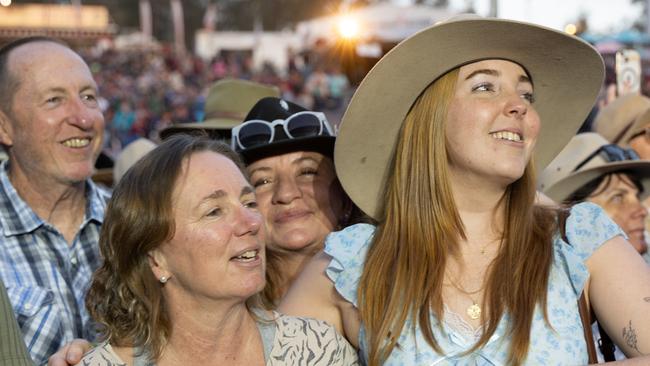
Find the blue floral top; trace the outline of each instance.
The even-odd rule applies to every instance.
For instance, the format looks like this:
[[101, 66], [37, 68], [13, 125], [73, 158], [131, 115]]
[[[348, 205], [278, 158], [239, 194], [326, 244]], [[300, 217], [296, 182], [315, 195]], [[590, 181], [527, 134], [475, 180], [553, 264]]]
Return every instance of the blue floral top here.
[[[611, 238], [624, 234], [599, 206], [589, 203], [582, 203], [573, 207], [566, 223], [566, 236], [570, 244], [565, 243], [558, 232], [554, 238], [554, 259], [548, 284], [548, 314], [552, 329], [544, 322], [542, 308], [537, 308], [533, 317], [530, 345], [526, 365], [575, 365], [588, 363], [588, 356], [577, 302], [589, 274], [584, 263], [598, 247]], [[394, 349], [385, 364], [390, 365], [506, 365], [508, 353], [508, 340], [504, 335], [509, 318], [507, 314], [501, 320], [496, 331], [484, 347], [470, 355], [460, 356], [462, 352], [470, 348], [474, 342], [462, 336], [452, 328], [443, 326], [444, 333], [438, 327], [440, 323], [432, 314], [433, 334], [446, 354], [439, 355], [426, 342], [417, 324], [414, 332], [404, 330], [398, 340], [399, 346]], [[358, 224], [329, 235], [325, 245], [325, 252], [333, 258], [325, 272], [334, 283], [336, 291], [357, 307], [357, 288], [368, 249], [375, 227], [367, 224]], [[363, 325], [358, 336], [362, 356], [367, 359], [367, 345]], [[404, 328], [409, 330], [413, 323], [409, 320]]]

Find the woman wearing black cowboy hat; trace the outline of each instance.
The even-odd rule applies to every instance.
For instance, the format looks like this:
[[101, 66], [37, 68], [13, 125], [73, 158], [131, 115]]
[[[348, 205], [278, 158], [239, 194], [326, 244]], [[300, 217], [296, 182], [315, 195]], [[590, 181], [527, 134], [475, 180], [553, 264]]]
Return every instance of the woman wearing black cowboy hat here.
[[233, 128], [231, 144], [234, 150], [240, 153], [247, 166], [251, 183], [255, 188], [258, 205], [264, 219], [267, 232], [266, 241], [268, 246], [267, 285], [264, 292], [265, 299], [270, 307], [274, 307], [306, 263], [323, 248], [325, 236], [334, 230], [343, 228], [359, 217], [359, 211], [342, 189], [336, 175], [333, 160], [335, 132], [323, 113], [310, 111], [297, 104], [279, 98], [267, 97], [258, 101], [247, 115], [243, 123]]

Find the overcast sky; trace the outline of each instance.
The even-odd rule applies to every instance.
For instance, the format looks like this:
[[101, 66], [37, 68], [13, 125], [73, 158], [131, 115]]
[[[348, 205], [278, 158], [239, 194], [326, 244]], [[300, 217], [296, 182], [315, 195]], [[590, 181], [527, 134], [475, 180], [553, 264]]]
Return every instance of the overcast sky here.
[[[642, 12], [640, 4], [631, 5], [631, 0], [498, 0], [498, 17], [531, 22], [562, 30], [567, 23], [575, 22], [581, 13], [586, 15], [591, 32], [603, 33], [614, 32], [626, 29], [640, 16]], [[456, 10], [465, 8], [468, 2], [474, 2], [477, 13], [487, 15], [489, 8], [490, 0], [449, 0], [451, 7]], [[393, 0], [400, 3], [407, 3], [411, 0]]]

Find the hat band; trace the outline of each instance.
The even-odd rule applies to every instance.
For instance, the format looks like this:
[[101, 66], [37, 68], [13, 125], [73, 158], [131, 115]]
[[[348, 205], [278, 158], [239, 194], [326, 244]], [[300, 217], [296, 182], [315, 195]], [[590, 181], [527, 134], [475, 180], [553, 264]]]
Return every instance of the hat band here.
[[607, 162], [613, 162], [629, 160], [639, 160], [639, 157], [634, 150], [630, 149], [625, 149], [615, 144], [606, 144], [608, 145], [603, 145], [596, 150], [576, 166], [573, 170], [574, 172], [577, 171], [597, 156], [601, 155]]
[[[622, 138], [624, 137], [627, 132], [631, 129], [634, 124], [634, 121], [632, 121], [615, 136], [611, 141], [613, 143], [621, 143]], [[628, 141], [623, 141], [623, 143], [625, 143], [629, 142], [629, 138]]]

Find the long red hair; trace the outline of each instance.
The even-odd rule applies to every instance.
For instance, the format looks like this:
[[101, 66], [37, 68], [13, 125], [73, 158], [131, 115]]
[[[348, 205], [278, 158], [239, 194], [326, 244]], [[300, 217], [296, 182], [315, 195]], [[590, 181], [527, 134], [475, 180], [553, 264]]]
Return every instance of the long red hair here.
[[[430, 316], [443, 317], [442, 285], [448, 258], [459, 253], [458, 242], [465, 237], [463, 224], [455, 204], [450, 183], [445, 135], [445, 124], [448, 106], [453, 96], [458, 73], [456, 68], [435, 81], [418, 97], [403, 123], [392, 164], [392, 173], [387, 179], [381, 219], [369, 250], [358, 289], [360, 314], [368, 335], [369, 365], [380, 365], [387, 359], [396, 345], [399, 333], [410, 330], [404, 329], [407, 319], [417, 321], [428, 344], [437, 352], [442, 353], [433, 333]], [[495, 331], [500, 320], [507, 311], [511, 320], [508, 327], [510, 343], [509, 364], [520, 364], [525, 360], [529, 344], [532, 319], [537, 303], [546, 308], [547, 285], [552, 261], [552, 228], [556, 224], [553, 211], [534, 206], [535, 194], [534, 165], [530, 161], [523, 176], [508, 188], [501, 202], [504, 207], [504, 228], [500, 251], [486, 275], [486, 284], [483, 302], [488, 307], [482, 319], [487, 326], [482, 336], [469, 352], [484, 346]]]

